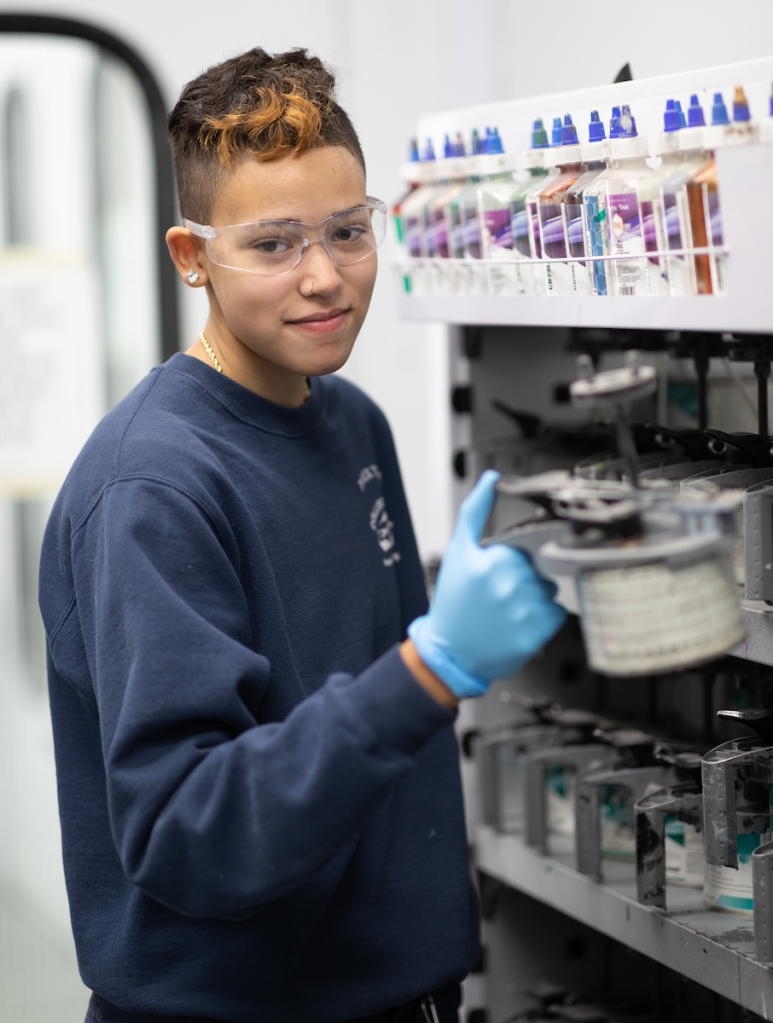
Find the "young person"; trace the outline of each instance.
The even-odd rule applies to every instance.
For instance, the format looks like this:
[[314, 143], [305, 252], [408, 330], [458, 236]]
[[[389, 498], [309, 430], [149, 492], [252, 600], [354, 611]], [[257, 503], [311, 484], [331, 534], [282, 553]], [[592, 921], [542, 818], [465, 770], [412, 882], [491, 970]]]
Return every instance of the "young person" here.
[[166, 1018], [266, 1023], [456, 1019], [460, 982], [478, 957], [476, 904], [470, 881], [453, 720], [458, 699], [483, 693], [493, 679], [513, 672], [549, 639], [564, 618], [553, 591], [516, 551], [477, 544], [493, 498], [494, 474], [485, 475], [461, 510], [429, 610], [393, 444], [384, 416], [360, 391], [334, 374], [347, 360], [368, 308], [386, 216], [384, 205], [366, 196], [363, 158], [354, 129], [333, 96], [333, 77], [320, 61], [301, 51], [272, 56], [257, 48], [209, 70], [187, 86], [168, 120], [184, 225], [168, 231], [170, 254], [187, 285], [206, 289], [211, 312], [199, 340], [148, 375], [99, 425], [76, 462], [56, 503], [43, 544], [40, 600], [49, 642], [49, 675], [66, 877], [81, 975], [93, 992], [88, 1019], [97, 1023], [159, 1023]]

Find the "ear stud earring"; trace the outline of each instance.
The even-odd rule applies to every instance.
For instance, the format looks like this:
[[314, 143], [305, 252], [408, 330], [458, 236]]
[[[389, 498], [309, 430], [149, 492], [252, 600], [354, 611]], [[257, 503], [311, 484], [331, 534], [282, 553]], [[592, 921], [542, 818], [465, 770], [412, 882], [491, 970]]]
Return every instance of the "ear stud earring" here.
[[190, 284], [194, 284], [199, 278], [199, 274], [195, 270], [191, 269], [186, 275], [186, 278]]

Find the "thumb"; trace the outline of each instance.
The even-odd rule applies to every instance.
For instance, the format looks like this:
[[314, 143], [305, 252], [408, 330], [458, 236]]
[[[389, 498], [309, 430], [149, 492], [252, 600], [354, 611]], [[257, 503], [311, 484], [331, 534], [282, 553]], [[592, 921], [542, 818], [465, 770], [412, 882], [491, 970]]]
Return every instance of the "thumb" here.
[[495, 486], [500, 477], [499, 473], [493, 470], [487, 470], [482, 475], [475, 486], [460, 507], [457, 519], [457, 529], [477, 544], [481, 536], [495, 499]]

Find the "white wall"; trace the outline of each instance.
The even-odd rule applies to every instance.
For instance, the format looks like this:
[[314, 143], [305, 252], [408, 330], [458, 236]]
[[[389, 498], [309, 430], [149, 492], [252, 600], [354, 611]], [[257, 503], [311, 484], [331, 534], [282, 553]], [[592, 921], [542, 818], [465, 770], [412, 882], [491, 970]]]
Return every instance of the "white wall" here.
[[[15, 1], [12, 8], [79, 17], [96, 22], [133, 42], [154, 68], [171, 103], [185, 82], [208, 65], [255, 44], [273, 51], [297, 45], [308, 46], [340, 70], [340, 96], [359, 130], [368, 163], [370, 193], [389, 200], [401, 191], [397, 171], [418, 116], [427, 111], [608, 82], [627, 60], [637, 78], [762, 56], [773, 48], [773, 4], [768, 0], [747, 0], [742, 6], [710, 0], [699, 5], [651, 0], [646, 5], [609, 2], [584, 6], [573, 0], [540, 3], [509, 0], [290, 0], [284, 3], [196, 0], [134, 0], [129, 4], [91, 0]], [[443, 340], [436, 329], [396, 321], [392, 306], [389, 275], [383, 266], [374, 304], [348, 371], [384, 408], [393, 424], [423, 555], [440, 552], [449, 530], [448, 445], [437, 447], [448, 436], [447, 387]], [[203, 310], [190, 294], [186, 303], [186, 339], [196, 338]]]

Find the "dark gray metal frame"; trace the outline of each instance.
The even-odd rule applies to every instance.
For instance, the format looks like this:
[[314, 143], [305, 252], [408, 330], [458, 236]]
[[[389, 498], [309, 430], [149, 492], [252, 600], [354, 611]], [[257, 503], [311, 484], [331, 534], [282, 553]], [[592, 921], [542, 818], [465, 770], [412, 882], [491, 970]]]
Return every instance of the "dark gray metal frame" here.
[[166, 126], [166, 104], [156, 77], [144, 59], [128, 44], [119, 37], [93, 24], [74, 19], [26, 13], [0, 13], [0, 33], [18, 33], [52, 35], [81, 39], [93, 43], [124, 62], [134, 74], [141, 87], [147, 103], [150, 118], [154, 163], [156, 246], [159, 280], [160, 327], [162, 356], [165, 360], [179, 350], [179, 336], [180, 324], [176, 271], [168, 255], [164, 233], [178, 220], [174, 173]]

